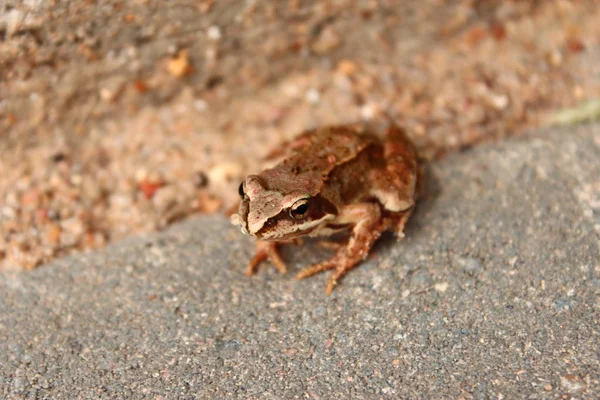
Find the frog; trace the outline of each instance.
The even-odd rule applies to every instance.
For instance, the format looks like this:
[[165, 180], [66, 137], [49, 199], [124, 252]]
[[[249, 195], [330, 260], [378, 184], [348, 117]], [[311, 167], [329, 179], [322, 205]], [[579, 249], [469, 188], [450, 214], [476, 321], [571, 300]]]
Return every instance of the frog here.
[[262, 261], [268, 259], [284, 275], [288, 270], [278, 251], [278, 246], [285, 243], [296, 242], [304, 237], [319, 237], [330, 236], [343, 231], [347, 232], [347, 242], [337, 244], [335, 253], [331, 258], [302, 269], [295, 278], [303, 279], [328, 270], [332, 270], [325, 289], [326, 294], [331, 294], [341, 278], [367, 258], [374, 244], [384, 232], [390, 231], [402, 240], [406, 223], [414, 211], [418, 195], [422, 169], [415, 146], [401, 126], [389, 123], [383, 137], [367, 124], [355, 123], [320, 127], [306, 131], [280, 146], [267, 157], [274, 165], [257, 174], [249, 174], [238, 187], [240, 201], [237, 213], [231, 214], [231, 222], [240, 228], [243, 233], [256, 239], [256, 253], [247, 265], [246, 274], [253, 275]]

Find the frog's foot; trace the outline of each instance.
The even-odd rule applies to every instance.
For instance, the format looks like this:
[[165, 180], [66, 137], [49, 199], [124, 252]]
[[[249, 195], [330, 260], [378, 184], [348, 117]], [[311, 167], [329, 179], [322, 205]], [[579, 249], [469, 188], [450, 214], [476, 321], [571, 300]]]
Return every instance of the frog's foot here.
[[293, 244], [297, 246], [300, 246], [304, 244], [304, 240], [301, 238], [294, 238], [287, 241], [281, 242], [278, 243], [289, 243]]
[[250, 276], [254, 274], [258, 265], [264, 260], [268, 258], [275, 267], [280, 273], [285, 274], [287, 270], [285, 264], [278, 253], [277, 248], [278, 243], [272, 242], [256, 241], [256, 250], [255, 255], [248, 264], [246, 271], [246, 275]]
[[338, 254], [329, 260], [308, 267], [299, 272], [296, 276], [297, 279], [303, 279], [321, 272], [332, 269], [334, 270], [330, 277], [326, 286], [326, 294], [330, 295], [337, 284], [339, 279], [358, 264], [362, 260], [349, 258], [345, 254], [347, 249], [342, 249]]
[[317, 246], [325, 249], [334, 250], [338, 250], [343, 247], [344, 247], [344, 244], [339, 242], [327, 240], [322, 240], [318, 242], [317, 241]]
[[414, 210], [414, 207], [413, 207], [401, 214], [399, 218], [396, 223], [396, 233], [398, 240], [402, 240], [405, 236], [404, 231], [405, 226], [408, 220], [412, 214]]

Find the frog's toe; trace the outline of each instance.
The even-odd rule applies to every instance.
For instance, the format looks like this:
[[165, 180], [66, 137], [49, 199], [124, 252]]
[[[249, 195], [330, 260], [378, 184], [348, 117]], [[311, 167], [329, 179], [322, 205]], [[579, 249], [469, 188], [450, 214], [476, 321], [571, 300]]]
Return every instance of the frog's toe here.
[[333, 260], [329, 260], [319, 263], [315, 264], [300, 271], [296, 276], [297, 279], [303, 279], [311, 276], [323, 271], [335, 268], [337, 263]]
[[413, 213], [414, 207], [401, 214], [400, 218], [398, 220], [396, 227], [396, 232], [398, 239], [399, 240], [404, 239], [405, 235], [404, 231], [405, 227], [406, 224], [412, 213]]
[[335, 279], [333, 275], [332, 275], [328, 281], [326, 288], [326, 294], [329, 295], [330, 295], [337, 284], [337, 279]]
[[344, 263], [346, 264], [341, 264], [337, 266], [331, 275], [328, 281], [326, 288], [326, 295], [330, 295], [337, 284], [339, 279], [340, 279], [349, 271], [354, 268], [355, 264], [349, 263]]

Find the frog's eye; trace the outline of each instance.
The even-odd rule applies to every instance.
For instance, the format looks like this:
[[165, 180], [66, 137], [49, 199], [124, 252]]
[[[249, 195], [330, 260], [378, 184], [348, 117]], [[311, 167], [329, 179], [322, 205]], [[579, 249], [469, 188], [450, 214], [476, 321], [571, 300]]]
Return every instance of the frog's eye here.
[[290, 216], [295, 219], [301, 219], [305, 217], [308, 211], [309, 207], [309, 199], [300, 199], [293, 204], [290, 210]]
[[244, 199], [245, 195], [244, 188], [244, 182], [241, 182], [238, 189], [238, 192], [241, 198]]

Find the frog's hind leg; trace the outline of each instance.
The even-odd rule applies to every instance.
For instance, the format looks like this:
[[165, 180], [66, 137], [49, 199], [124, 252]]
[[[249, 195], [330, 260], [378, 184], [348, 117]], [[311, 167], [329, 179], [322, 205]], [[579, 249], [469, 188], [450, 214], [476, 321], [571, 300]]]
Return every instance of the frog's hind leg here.
[[381, 233], [388, 229], [392, 220], [382, 220], [381, 216], [381, 212], [378, 205], [373, 203], [359, 203], [345, 207], [340, 214], [339, 220], [344, 223], [350, 223], [354, 225], [348, 244], [338, 250], [335, 256], [328, 260], [309, 267], [301, 271], [297, 276], [298, 280], [332, 268], [334, 270], [327, 284], [326, 293], [330, 294], [336, 285], [338, 280], [349, 271], [355, 267], [358, 263], [366, 258], [375, 241], [380, 237]]
[[410, 215], [415, 204], [416, 188], [419, 174], [415, 149], [404, 133], [398, 126], [392, 125], [388, 129], [384, 145], [383, 152], [385, 167], [371, 171], [371, 194], [380, 201], [386, 211], [394, 213], [403, 213], [397, 225], [397, 232], [401, 237], [404, 226]]

